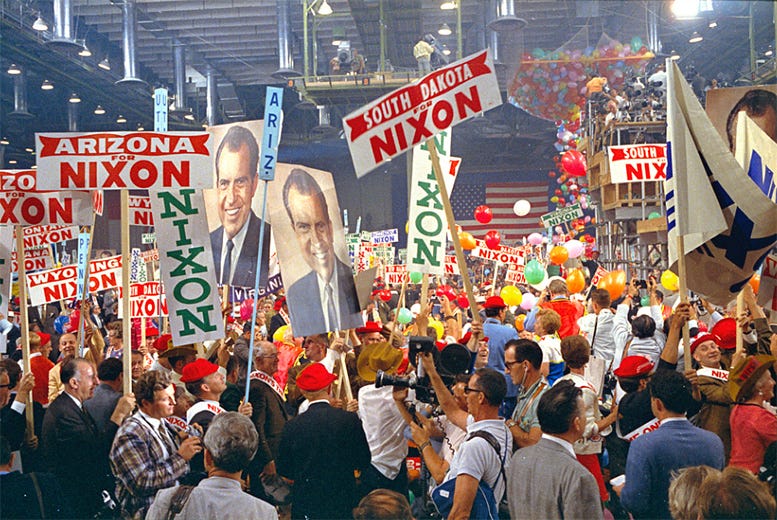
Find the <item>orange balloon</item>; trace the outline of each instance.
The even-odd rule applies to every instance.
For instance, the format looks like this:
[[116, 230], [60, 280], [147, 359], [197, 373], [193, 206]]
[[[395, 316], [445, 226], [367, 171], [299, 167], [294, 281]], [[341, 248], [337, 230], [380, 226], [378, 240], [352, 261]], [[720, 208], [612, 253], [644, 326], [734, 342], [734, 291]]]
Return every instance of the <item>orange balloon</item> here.
[[606, 289], [609, 293], [612, 300], [616, 300], [622, 296], [625, 289], [626, 281], [626, 274], [622, 271], [613, 271], [607, 275], [608, 281]]
[[461, 246], [463, 250], [473, 250], [476, 246], [476, 241], [472, 234], [468, 232], [464, 231], [459, 234], [459, 238]]
[[551, 263], [556, 265], [560, 265], [567, 261], [569, 257], [568, 250], [562, 246], [556, 246], [551, 249], [549, 254], [549, 258]]
[[568, 273], [566, 280], [568, 290], [572, 294], [580, 292], [585, 288], [585, 277], [580, 269], [573, 269]]
[[754, 294], [757, 294], [759, 290], [760, 286], [760, 275], [761, 274], [755, 273], [748, 282], [752, 289]]
[[516, 328], [518, 332], [522, 332], [524, 329], [524, 323], [526, 316], [524, 315], [518, 315], [515, 319], [515, 328]]

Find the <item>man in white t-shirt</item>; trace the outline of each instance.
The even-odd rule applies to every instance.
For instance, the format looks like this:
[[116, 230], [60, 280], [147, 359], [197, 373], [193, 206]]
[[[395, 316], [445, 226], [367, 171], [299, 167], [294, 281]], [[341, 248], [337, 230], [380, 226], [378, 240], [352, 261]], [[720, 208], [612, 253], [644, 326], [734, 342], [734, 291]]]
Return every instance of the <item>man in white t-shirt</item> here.
[[[497, 503], [502, 500], [506, 487], [501, 468], [508, 469], [512, 450], [512, 436], [497, 412], [506, 394], [507, 389], [503, 374], [488, 368], [481, 368], [474, 373], [465, 389], [468, 411], [462, 410], [451, 393], [447, 389], [435, 368], [431, 355], [425, 353], [422, 357], [423, 365], [447, 418], [454, 424], [467, 431], [467, 439], [456, 452], [443, 482], [456, 479], [455, 492], [449, 518], [469, 518], [480, 480], [492, 487]], [[488, 432], [496, 441], [500, 449], [499, 455], [487, 440], [476, 435], [476, 432]], [[433, 456], [431, 447], [425, 443], [419, 448], [424, 456]]]

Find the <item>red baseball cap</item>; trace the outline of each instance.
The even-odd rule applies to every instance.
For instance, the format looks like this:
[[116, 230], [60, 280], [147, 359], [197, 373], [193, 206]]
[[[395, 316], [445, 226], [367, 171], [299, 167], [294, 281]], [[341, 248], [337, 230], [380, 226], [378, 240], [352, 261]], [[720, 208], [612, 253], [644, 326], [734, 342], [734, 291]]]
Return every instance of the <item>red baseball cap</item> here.
[[208, 361], [202, 358], [199, 358], [194, 361], [184, 366], [180, 380], [184, 383], [196, 382], [218, 371], [219, 366]]
[[736, 328], [737, 326], [735, 318], [724, 318], [715, 323], [710, 332], [719, 338], [718, 345], [721, 349], [730, 350], [736, 348]]
[[716, 335], [709, 333], [704, 333], [697, 336], [692, 342], [690, 348], [692, 355], [698, 346], [707, 341], [712, 341], [718, 346], [720, 346], [720, 338]]
[[383, 330], [382, 326], [376, 322], [372, 321], [367, 321], [364, 327], [356, 328], [356, 334], [366, 334], [376, 332], [380, 334]]
[[157, 338], [154, 343], [154, 347], [158, 353], [162, 353], [172, 347], [172, 335], [168, 334], [164, 334]]
[[155, 327], [147, 327], [145, 330], [145, 334], [146, 338], [157, 336], [159, 336], [159, 330]]
[[321, 390], [325, 388], [333, 382], [337, 378], [333, 374], [329, 372], [323, 364], [317, 362], [311, 364], [300, 372], [296, 379], [296, 383], [299, 388], [304, 391], [313, 392]]
[[50, 342], [51, 336], [48, 334], [41, 332], [39, 332], [35, 333], [39, 336], [40, 340], [40, 344], [41, 346], [45, 345]]
[[506, 308], [507, 306], [504, 301], [500, 296], [492, 296], [487, 298], [484, 305], [484, 309], [489, 309], [493, 308], [497, 309]]
[[654, 363], [645, 357], [637, 355], [628, 356], [622, 360], [620, 366], [615, 370], [613, 372], [615, 376], [623, 378], [630, 378], [642, 376], [650, 373], [654, 367]]

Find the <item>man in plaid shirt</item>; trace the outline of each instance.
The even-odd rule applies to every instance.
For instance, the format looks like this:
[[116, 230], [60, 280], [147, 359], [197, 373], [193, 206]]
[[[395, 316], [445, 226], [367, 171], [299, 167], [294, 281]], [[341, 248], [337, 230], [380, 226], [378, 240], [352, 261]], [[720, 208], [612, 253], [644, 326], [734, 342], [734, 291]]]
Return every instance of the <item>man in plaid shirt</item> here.
[[189, 472], [189, 460], [202, 450], [200, 438], [191, 436], [182, 439], [164, 419], [172, 414], [175, 403], [173, 386], [168, 375], [157, 371], [150, 371], [143, 374], [136, 384], [136, 399], [139, 410], [125, 421], [119, 429], [114, 440], [110, 454], [111, 469], [117, 480], [116, 494], [125, 515], [134, 518], [143, 518], [158, 490], [174, 486], [178, 480]]

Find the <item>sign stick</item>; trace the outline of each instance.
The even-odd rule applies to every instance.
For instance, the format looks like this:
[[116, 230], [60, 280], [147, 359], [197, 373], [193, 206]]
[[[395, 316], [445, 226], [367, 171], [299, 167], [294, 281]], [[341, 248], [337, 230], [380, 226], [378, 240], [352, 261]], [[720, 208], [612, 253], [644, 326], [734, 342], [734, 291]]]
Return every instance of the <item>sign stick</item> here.
[[745, 308], [744, 301], [744, 291], [740, 291], [736, 299], [736, 350], [734, 350], [738, 353], [744, 351], [744, 343], [743, 330], [739, 318], [743, 313]]
[[[25, 261], [23, 234], [22, 225], [15, 226], [17, 255], [20, 317], [23, 361], [23, 370], [24, 374], [31, 372], [30, 361], [29, 330], [28, 308], [27, 295], [27, 281]], [[26, 434], [27, 438], [34, 434], [33, 409], [31, 392], [27, 394], [25, 410], [26, 426]]]
[[[405, 298], [407, 285], [409, 277], [409, 273], [405, 273], [398, 301], [397, 308], [397, 314], [405, 305]], [[392, 345], [394, 340], [395, 336], [399, 335], [399, 323], [395, 317], [395, 322], [394, 326], [391, 331], [389, 339], [389, 344]]]
[[131, 363], [131, 350], [130, 285], [130, 264], [129, 191], [125, 189], [121, 191], [121, 222], [122, 276], [122, 306], [124, 310], [122, 324], [123, 346], [123, 392], [125, 396], [132, 392]]
[[[457, 261], [464, 284], [465, 290], [472, 309], [478, 309], [473, 293], [472, 287], [463, 251], [458, 234], [455, 227], [455, 219], [448, 195], [445, 185], [435, 144], [433, 138], [426, 141], [432, 164], [437, 182], [440, 188], [439, 193], [442, 200], [449, 228], [456, 255]], [[478, 314], [473, 312], [473, 321], [480, 324], [480, 318]]]
[[[686, 270], [684, 250], [684, 236], [679, 234], [677, 238], [678, 258], [678, 267], [679, 289], [680, 299], [681, 303], [688, 303], [688, 294], [686, 278]], [[692, 370], [692, 358], [689, 347], [690, 343], [690, 336], [688, 323], [686, 321], [682, 331], [682, 340], [684, 359], [684, 367], [686, 371]]]
[[[79, 348], [79, 356], [83, 358], [85, 350], [84, 325], [86, 317], [85, 314], [84, 303], [89, 301], [89, 271], [96, 215], [93, 213], [92, 224], [89, 231], [89, 239], [87, 247], [86, 263], [84, 275], [82, 299], [80, 303], [79, 324], [78, 328]], [[88, 305], [90, 316], [91, 314], [91, 304]]]

